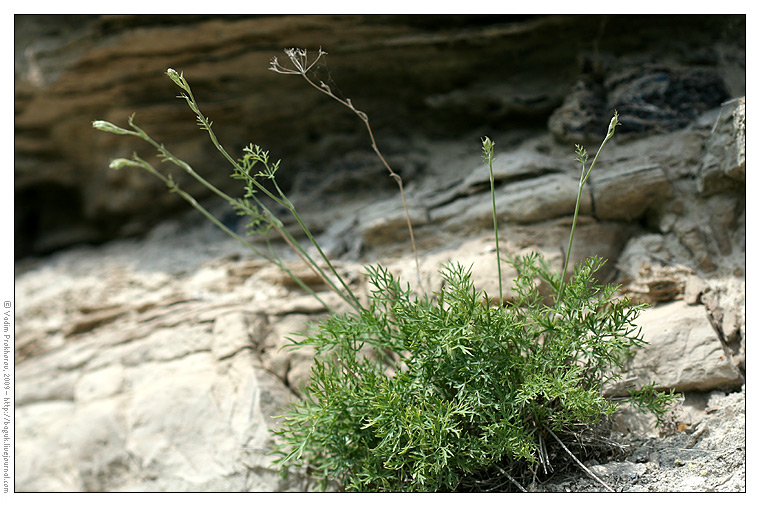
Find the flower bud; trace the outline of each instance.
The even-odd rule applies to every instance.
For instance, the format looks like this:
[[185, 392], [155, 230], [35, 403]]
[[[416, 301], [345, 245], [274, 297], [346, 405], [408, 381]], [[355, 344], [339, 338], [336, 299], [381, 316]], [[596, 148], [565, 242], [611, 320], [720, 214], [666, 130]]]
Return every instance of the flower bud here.
[[97, 129], [106, 132], [122, 135], [132, 134], [132, 131], [127, 130], [117, 126], [109, 122], [101, 120], [96, 120], [92, 122], [92, 126]]
[[132, 160], [122, 158], [118, 158], [111, 161], [109, 165], [110, 169], [119, 170], [125, 167], [141, 167], [141, 164]]
[[488, 137], [481, 138], [482, 144], [483, 157], [486, 162], [490, 161], [493, 156], [494, 145], [495, 143]]
[[608, 129], [607, 137], [611, 137], [614, 133], [615, 129], [615, 127], [621, 124], [618, 120], [618, 113], [616, 110], [611, 120]]
[[181, 88], [185, 89], [185, 87], [182, 81], [182, 75], [177, 73], [174, 69], [170, 68], [168, 69], [167, 69], [166, 73], [175, 84]]

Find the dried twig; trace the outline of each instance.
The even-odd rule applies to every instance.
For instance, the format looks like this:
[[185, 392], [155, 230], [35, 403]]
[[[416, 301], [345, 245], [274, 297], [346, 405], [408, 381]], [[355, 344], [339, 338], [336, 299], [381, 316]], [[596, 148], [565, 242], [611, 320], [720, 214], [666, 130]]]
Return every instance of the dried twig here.
[[403, 185], [402, 179], [390, 166], [380, 151], [378, 147], [366, 113], [357, 109], [352, 103], [350, 98], [342, 99], [335, 95], [327, 84], [321, 81], [318, 85], [307, 75], [323, 55], [328, 54], [321, 49], [313, 61], [309, 62], [307, 51], [303, 49], [293, 48], [284, 50], [295, 68], [283, 67], [275, 56], [271, 61], [270, 69], [276, 73], [285, 74], [301, 75], [311, 86], [342, 104], [356, 114], [364, 123], [370, 139], [372, 149], [398, 185], [405, 213], [417, 271], [418, 284], [422, 287], [421, 274], [416, 243]]
[[571, 457], [587, 474], [599, 483], [606, 489], [611, 492], [615, 492], [612, 488], [594, 474], [584, 465], [582, 463], [564, 444], [548, 427], [544, 427], [549, 434], [553, 436], [553, 437], [560, 445]]
[[508, 479], [519, 489], [523, 492], [527, 493], [528, 491], [521, 485], [510, 475], [503, 469], [499, 466], [498, 465], [494, 465], [497, 470]]

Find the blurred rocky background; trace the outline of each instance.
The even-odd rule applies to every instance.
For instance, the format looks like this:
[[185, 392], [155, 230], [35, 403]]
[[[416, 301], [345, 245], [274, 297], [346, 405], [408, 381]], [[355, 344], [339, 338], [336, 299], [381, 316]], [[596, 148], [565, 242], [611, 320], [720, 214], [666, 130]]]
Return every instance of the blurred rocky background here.
[[[488, 173], [480, 158], [480, 137], [487, 135], [496, 142], [495, 178], [502, 245], [510, 254], [540, 250], [555, 267], [561, 266], [577, 189], [576, 142], [595, 153], [615, 109], [622, 122], [585, 189], [573, 260], [597, 254], [608, 258], [604, 279], [622, 284], [621, 293], [652, 305], [639, 319], [650, 347], [635, 355], [623, 384], [607, 386], [609, 396], [652, 381], [685, 394], [666, 428], [626, 411], [616, 421], [617, 431], [631, 439], [629, 458], [613, 463], [587, 463], [619, 489], [629, 491], [732, 491], [744, 489], [745, 261], [745, 16], [48, 16], [15, 17], [16, 489], [28, 491], [111, 490], [201, 491], [304, 490], [303, 478], [281, 479], [271, 464], [269, 427], [309, 375], [310, 355], [284, 353], [279, 347], [324, 314], [320, 306], [281, 275], [222, 234], [150, 176], [134, 170], [110, 171], [109, 160], [133, 154], [156, 160], [147, 144], [93, 130], [90, 121], [101, 119], [125, 126], [128, 116], [220, 188], [241, 196], [240, 186], [164, 73], [170, 67], [183, 72], [222, 143], [234, 154], [253, 141], [282, 159], [281, 181], [324, 246], [359, 291], [363, 291], [362, 264], [381, 261], [411, 282], [416, 279], [400, 199], [393, 181], [371, 151], [364, 127], [355, 116], [296, 77], [269, 72], [269, 60], [291, 46], [329, 53], [315, 69], [316, 76], [369, 115], [380, 148], [403, 177], [420, 250], [424, 286], [436, 290], [438, 266], [452, 259], [472, 265], [477, 284], [491, 295], [497, 291]], [[213, 202], [191, 179], [164, 164], [177, 182], [208, 205], [230, 226], [244, 229], [235, 214]], [[580, 479], [559, 478], [543, 486], [548, 491], [593, 489]], [[502, 273], [508, 288], [515, 273]], [[316, 279], [314, 289], [330, 297]]]

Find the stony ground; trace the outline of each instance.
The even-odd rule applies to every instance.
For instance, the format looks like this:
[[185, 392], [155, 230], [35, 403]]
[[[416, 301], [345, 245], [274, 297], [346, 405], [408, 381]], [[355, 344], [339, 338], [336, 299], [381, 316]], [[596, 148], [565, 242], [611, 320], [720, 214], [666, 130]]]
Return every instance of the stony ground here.
[[[143, 241], [126, 240], [99, 247], [81, 248], [18, 266], [17, 278], [19, 338], [27, 340], [17, 352], [28, 358], [18, 369], [23, 377], [26, 370], [27, 385], [20, 389], [22, 406], [40, 406], [57, 399], [68, 399], [66, 394], [55, 392], [55, 381], [46, 378], [34, 365], [44, 363], [47, 353], [56, 353], [81, 341], [80, 348], [73, 347], [70, 362], [83, 355], [84, 365], [94, 354], [86, 352], [87, 332], [115, 325], [120, 316], [108, 314], [108, 309], [120, 305], [159, 305], [172, 303], [160, 299], [174, 299], [176, 304], [194, 297], [209, 307], [241, 306], [239, 298], [248, 298], [253, 306], [267, 304], [272, 312], [310, 312], [308, 303], [278, 300], [283, 294], [276, 281], [256, 297], [240, 288], [225, 292], [222, 288], [238, 265], [261, 266], [246, 260], [242, 251], [209, 226], [189, 218], [184, 221], [169, 221]], [[648, 421], [629, 416], [622, 424], [628, 428], [639, 426], [639, 431], [617, 436], [627, 451], [615, 461], [607, 463], [585, 462], [586, 466], [616, 491], [744, 491], [746, 482], [745, 461], [745, 397], [743, 389], [736, 392], [688, 393], [683, 406], [673, 417], [673, 423], [654, 431]], [[550, 492], [603, 491], [601, 485], [577, 468], [537, 486], [534, 490]], [[91, 386], [87, 397], [82, 394], [87, 386], [73, 382], [71, 398], [97, 398], [97, 392], [102, 386]], [[25, 417], [18, 421], [22, 438], [33, 420], [25, 409]], [[292, 380], [295, 366], [281, 374]], [[28, 386], [28, 378], [37, 378], [41, 384]], [[210, 306], [208, 294], [216, 294]], [[72, 362], [67, 369], [77, 368]], [[183, 297], [178, 297], [179, 286]]]
[[[699, 423], [685, 431], [679, 431], [677, 426], [666, 431], [665, 436], [645, 438], [640, 435], [630, 435], [619, 438], [619, 442], [627, 446], [628, 457], [624, 460], [598, 464], [591, 462], [584, 463], [596, 476], [617, 492], [733, 492], [746, 491], [746, 428], [745, 395], [743, 391], [729, 394], [715, 392], [707, 396], [707, 402]], [[538, 491], [555, 492], [585, 492], [606, 491], [601, 485], [586, 474], [577, 472], [555, 477], [546, 483], [539, 486]]]

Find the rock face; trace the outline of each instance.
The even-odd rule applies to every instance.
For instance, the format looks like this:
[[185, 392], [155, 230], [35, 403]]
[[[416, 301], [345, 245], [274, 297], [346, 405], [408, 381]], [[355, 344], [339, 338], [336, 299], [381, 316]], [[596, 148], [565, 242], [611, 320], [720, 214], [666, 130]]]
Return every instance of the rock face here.
[[[298, 482], [283, 483], [271, 463], [271, 427], [309, 371], [298, 367], [309, 359], [280, 352], [287, 337], [306, 331], [308, 307], [294, 308], [285, 288], [267, 281], [267, 271], [261, 261], [223, 262], [193, 270], [185, 276], [122, 264], [118, 250], [137, 260], [143, 247], [133, 242], [118, 245], [100, 260], [111, 259], [102, 269], [94, 268], [88, 255], [60, 258], [69, 270], [89, 270], [93, 276], [81, 278], [78, 288], [66, 283], [58, 269], [28, 272], [20, 312], [24, 316], [43, 311], [44, 317], [25, 321], [18, 335], [39, 338], [17, 350], [18, 361], [27, 353], [34, 358], [18, 364], [16, 380], [17, 452], [17, 489], [39, 491], [232, 491], [279, 490], [298, 487]], [[95, 319], [91, 317], [117, 305], [122, 309], [118, 319]], [[56, 287], [40, 295], [38, 284], [46, 284], [57, 277]], [[109, 277], [105, 293], [97, 294], [100, 276]], [[149, 246], [148, 257], [166, 255], [161, 247]], [[61, 318], [73, 324], [63, 328], [56, 324]]]
[[[138, 170], [109, 171], [108, 160], [136, 151], [148, 159], [151, 151], [133, 140], [91, 130], [90, 120], [103, 119], [122, 125], [133, 111], [140, 125], [228, 192], [239, 187], [162, 74], [169, 66], [183, 71], [223, 144], [236, 152], [252, 140], [283, 156], [283, 185], [322, 245], [357, 291], [364, 291], [363, 264], [380, 262], [412, 284], [416, 277], [403, 210], [395, 183], [371, 152], [361, 122], [297, 77], [268, 73], [268, 60], [286, 46], [323, 47], [329, 54], [318, 75], [368, 113], [381, 149], [404, 180], [420, 256], [422, 289], [440, 288], [439, 266], [453, 260], [472, 267], [477, 287], [498, 294], [488, 175], [477, 139], [486, 134], [497, 143], [494, 173], [501, 245], [505, 255], [540, 251], [554, 269], [562, 268], [580, 172], [572, 144], [583, 141], [593, 157], [615, 107], [623, 121], [584, 188], [571, 262], [596, 254], [609, 259], [601, 279], [621, 283], [621, 294], [652, 306], [638, 319], [649, 346], [633, 356], [624, 383], [607, 387], [610, 396], [652, 381], [685, 394], [684, 406], [673, 414], [673, 427], [654, 428], [649, 421], [624, 412], [618, 424], [626, 431], [669, 439], [646, 441], [633, 461], [588, 464], [620, 489], [634, 491], [743, 490], [743, 448], [733, 449], [727, 460], [707, 460], [716, 477], [691, 474], [673, 483], [670, 448], [697, 448], [707, 453], [722, 445], [737, 446], [745, 370], [745, 209], [744, 16], [574, 17], [279, 16], [259, 17], [187, 16], [16, 17], [16, 235], [20, 258], [80, 243], [111, 241], [18, 260], [16, 270], [16, 491], [304, 491], [312, 487], [304, 477], [280, 478], [270, 455], [275, 418], [309, 380], [310, 352], [289, 353], [281, 348], [325, 315], [323, 306], [276, 269], [255, 257]], [[318, 295], [341, 310], [339, 299], [293, 258], [289, 263]], [[245, 224], [230, 210], [209, 201], [210, 208], [230, 227], [242, 231]], [[590, 490], [594, 486], [560, 477], [545, 491]], [[205, 193], [175, 172], [174, 179], [202, 200]], [[502, 274], [508, 300], [514, 273], [506, 266]], [[281, 218], [297, 234], [294, 222]]]
[[[724, 345], [710, 323], [707, 309], [703, 306], [688, 306], [684, 301], [675, 301], [655, 307], [644, 313], [638, 322], [649, 345], [637, 353], [627, 368], [627, 374], [636, 378], [637, 387], [655, 382], [666, 389], [673, 389], [680, 392], [697, 391], [707, 391], [717, 388], [727, 388], [743, 384], [743, 373], [732, 363], [732, 354], [724, 349]], [[613, 388], [610, 393], [625, 394], [625, 390], [617, 391]]]
[[600, 70], [595, 67], [591, 73], [583, 75], [568, 96], [564, 105], [553, 112], [549, 121], [550, 131], [560, 139], [583, 142], [605, 125], [599, 123], [603, 112], [613, 107], [623, 111], [627, 118], [626, 129], [629, 133], [664, 132], [683, 128], [695, 119], [700, 114], [719, 105], [729, 97], [729, 92], [720, 73], [702, 69], [674, 69], [670, 67], [644, 65], [633, 69], [626, 69], [602, 78]]
[[[728, 98], [743, 95], [743, 16], [87, 16], [28, 16], [15, 16], [15, 176], [17, 256], [49, 252], [67, 245], [96, 242], [141, 233], [183, 205], [149, 175], [134, 171], [107, 171], [109, 160], [137, 151], [152, 160], [154, 154], [135, 139], [94, 132], [89, 123], [100, 118], [123, 126], [133, 112], [142, 127], [224, 190], [237, 189], [225, 161], [196, 127], [193, 116], [164, 72], [170, 67], [185, 73], [205, 115], [211, 118], [221, 141], [235, 155], [253, 141], [285, 161], [282, 184], [291, 184], [304, 169], [317, 166], [319, 181], [336, 171], [335, 155], [368, 149], [365, 133], [352, 115], [294, 77], [269, 72], [269, 60], [289, 47], [322, 48], [330, 54], [315, 70], [318, 78], [368, 113], [386, 154], [406, 159], [413, 149], [405, 140], [418, 135], [459, 138], [508, 131], [519, 139], [548, 125], [559, 140], [584, 143], [603, 135], [611, 111], [616, 107], [627, 121], [628, 134], [678, 129]], [[201, 199], [210, 193], [176, 170], [174, 178]], [[384, 169], [374, 160], [358, 164], [376, 175]], [[414, 166], [397, 168], [407, 180], [413, 176]], [[358, 166], [348, 164], [341, 173], [357, 173]], [[507, 137], [500, 150], [516, 141]]]

